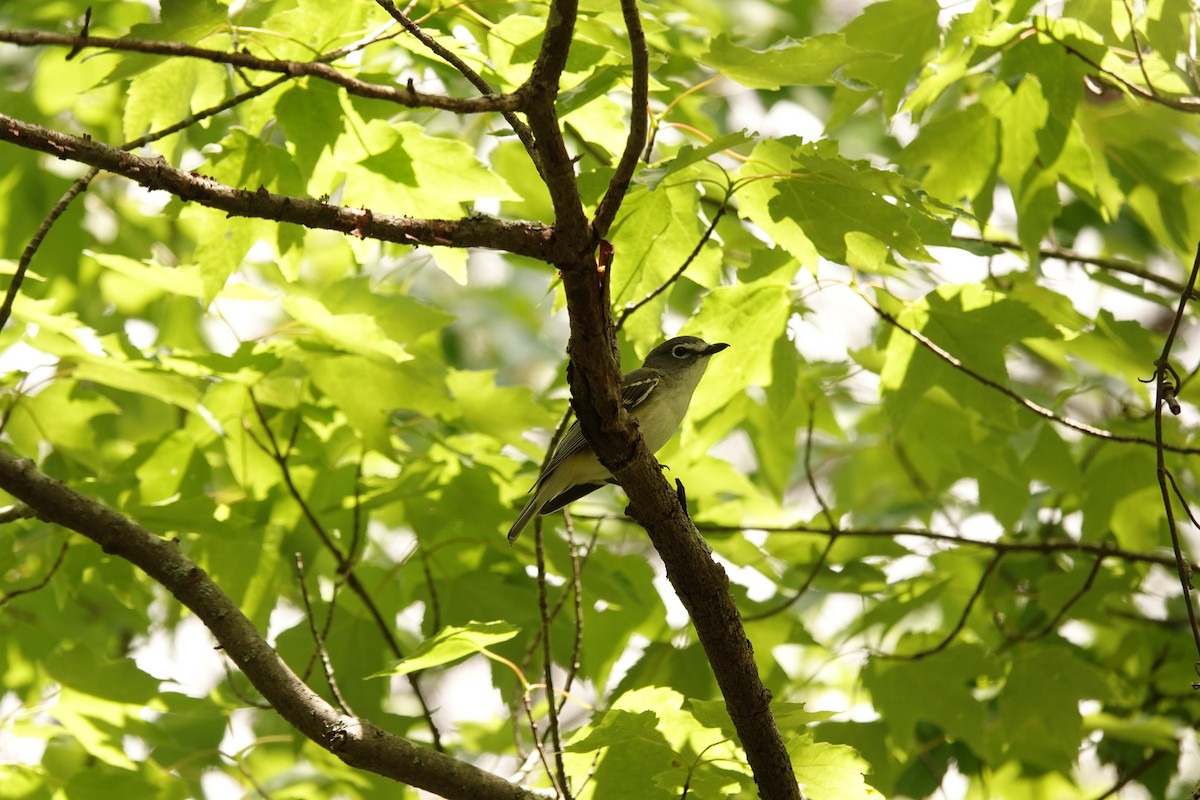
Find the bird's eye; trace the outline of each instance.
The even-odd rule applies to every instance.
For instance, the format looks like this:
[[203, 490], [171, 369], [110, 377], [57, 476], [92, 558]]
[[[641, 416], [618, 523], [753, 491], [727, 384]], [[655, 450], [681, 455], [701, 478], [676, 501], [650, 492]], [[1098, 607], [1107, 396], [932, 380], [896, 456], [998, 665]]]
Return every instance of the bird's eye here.
[[691, 351], [687, 348], [681, 345], [678, 345], [673, 348], [672, 352], [675, 357], [680, 359], [688, 357]]

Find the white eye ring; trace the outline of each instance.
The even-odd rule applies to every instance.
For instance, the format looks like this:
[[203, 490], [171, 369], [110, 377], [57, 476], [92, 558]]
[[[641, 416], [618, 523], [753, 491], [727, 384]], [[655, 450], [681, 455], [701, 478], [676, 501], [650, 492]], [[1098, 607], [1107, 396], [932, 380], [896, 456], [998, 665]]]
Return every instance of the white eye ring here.
[[681, 345], [678, 345], [673, 348], [672, 353], [676, 358], [685, 358], [689, 356], [691, 352], [689, 349]]

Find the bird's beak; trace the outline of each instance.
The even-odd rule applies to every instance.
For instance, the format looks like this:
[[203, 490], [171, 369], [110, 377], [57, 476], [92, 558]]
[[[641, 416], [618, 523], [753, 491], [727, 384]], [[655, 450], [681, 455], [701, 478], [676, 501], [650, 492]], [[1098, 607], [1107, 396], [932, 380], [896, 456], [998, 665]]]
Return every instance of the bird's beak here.
[[728, 348], [730, 345], [726, 343], [715, 343], [708, 346], [701, 354], [705, 356], [710, 356]]

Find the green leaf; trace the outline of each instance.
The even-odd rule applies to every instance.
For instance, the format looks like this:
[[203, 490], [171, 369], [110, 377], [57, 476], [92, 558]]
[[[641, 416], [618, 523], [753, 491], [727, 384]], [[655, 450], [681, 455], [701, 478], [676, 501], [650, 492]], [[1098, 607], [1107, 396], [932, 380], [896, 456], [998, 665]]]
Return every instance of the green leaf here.
[[[973, 199], [992, 183], [999, 155], [1000, 125], [984, 106], [974, 105], [938, 118], [923, 126], [916, 139], [907, 146], [899, 160], [908, 170], [924, 172], [920, 179], [924, 188], [944, 202], [951, 204]], [[953, 160], [945, 157], [950, 151], [956, 155]]]
[[502, 179], [479, 162], [469, 147], [451, 138], [430, 136], [414, 123], [385, 124], [371, 121], [367, 134], [375, 139], [367, 152], [347, 175], [343, 204], [363, 207], [398, 215], [416, 215], [435, 218], [458, 218], [480, 198], [515, 200], [520, 199]]
[[719, 288], [709, 293], [700, 311], [687, 327], [710, 341], [721, 341], [731, 344], [730, 350], [711, 359], [706, 376], [691, 405], [691, 416], [701, 419], [719, 409], [750, 385], [769, 385], [772, 381], [772, 344], [785, 333], [786, 325], [792, 313], [792, 295], [786, 281], [791, 271], [785, 267], [779, 274], [751, 283]]
[[412, 358], [401, 345], [387, 336], [373, 315], [363, 313], [333, 314], [319, 300], [294, 296], [284, 299], [284, 308], [302, 328], [300, 334], [315, 334], [324, 341], [348, 353], [364, 356], [375, 361], [401, 363]]
[[628, 71], [624, 66], [612, 65], [601, 65], [582, 81], [570, 89], [560, 92], [556, 104], [560, 117], [564, 117], [579, 109], [610, 91], [616, 84], [627, 76]]
[[[450, 399], [442, 376], [422, 359], [396, 364], [383, 363], [361, 356], [323, 356], [306, 359], [305, 368], [315, 384], [346, 416], [352, 426], [358, 431], [367, 447], [383, 453], [391, 452], [389, 426], [393, 412], [402, 409], [429, 416], [451, 409]], [[362, 391], [362, 387], [371, 387], [371, 391]]]
[[128, 659], [111, 659], [102, 657], [84, 644], [57, 648], [46, 661], [51, 677], [58, 682], [75, 690], [89, 695], [118, 703], [138, 704], [147, 702], [157, 694], [160, 682], [141, 671]]
[[849, 161], [839, 156], [836, 145], [829, 141], [809, 143], [791, 137], [760, 142], [738, 175], [745, 184], [738, 192], [742, 214], [765, 230], [777, 243], [811, 269], [819, 256], [875, 272], [884, 268], [889, 248], [908, 258], [932, 260], [917, 232], [931, 222], [910, 188], [896, 174], [879, 171], [862, 162]]
[[934, 0], [887, 0], [867, 6], [843, 31], [847, 45], [860, 51], [894, 54], [895, 60], [860, 60], [848, 65], [842, 72], [847, 79], [863, 82], [880, 90], [884, 109], [889, 114], [896, 109], [910, 80], [927, 61], [930, 51], [937, 46], [940, 34], [937, 19], [940, 8]]
[[520, 632], [519, 628], [503, 621], [481, 622], [474, 621], [462, 626], [446, 626], [433, 637], [422, 642], [410, 655], [396, 663], [393, 667], [369, 676], [374, 678], [408, 674], [412, 672], [446, 664], [467, 656], [486, 651], [490, 646], [510, 640]]
[[137, 469], [140, 499], [143, 504], [152, 505], [168, 501], [177, 496], [187, 474], [189, 465], [196, 450], [194, 441], [191, 436], [180, 430], [169, 435], [155, 450], [154, 454], [140, 465]]
[[[215, 105], [225, 98], [226, 71], [223, 66], [200, 59], [167, 60], [147, 69], [131, 79], [127, 95], [123, 125], [124, 139], [130, 140], [136, 139], [151, 131], [168, 127], [195, 111]], [[174, 156], [175, 150], [171, 143], [179, 141], [175, 135], [154, 144], [155, 149]]]
[[705, 64], [720, 71], [727, 77], [749, 88], [778, 90], [784, 86], [809, 85], [834, 85], [833, 74], [852, 64], [863, 61], [888, 62], [897, 60], [898, 56], [888, 51], [861, 50], [848, 44], [842, 32], [814, 36], [798, 42], [784, 38], [762, 52], [733, 44], [728, 34], [722, 34], [714, 39], [708, 53], [702, 59]]
[[1157, 750], [1171, 751], [1179, 746], [1173, 731], [1175, 727], [1171, 720], [1159, 717], [1121, 718], [1105, 712], [1098, 712], [1084, 716], [1082, 721], [1085, 729], [1102, 732], [1104, 736]]
[[1077, 743], [1083, 730], [1083, 723], [1078, 704], [1085, 699], [1105, 699], [1108, 695], [1107, 680], [1100, 670], [1073, 655], [1068, 648], [1059, 646], [1030, 646], [1017, 654], [1003, 691], [998, 698], [1000, 718], [1004, 726], [1011, 756], [1040, 769], [1068, 770], [1078, 755]]
[[596, 725], [591, 728], [587, 735], [568, 744], [565, 748], [567, 752], [580, 753], [593, 752], [600, 749], [640, 739], [654, 740], [656, 733], [657, 714], [651, 710], [636, 712], [614, 709], [603, 713]]
[[852, 747], [815, 741], [810, 733], [793, 738], [788, 743], [788, 749], [798, 781], [806, 796], [815, 800], [875, 800], [879, 795], [864, 780], [863, 775], [870, 771], [870, 767]]
[[[700, 199], [686, 185], [651, 191], [636, 186], [626, 198], [609, 237], [614, 247], [611, 294], [613, 303], [618, 307], [637, 302], [660, 287], [686, 263], [688, 257], [700, 242], [706, 227], [698, 215]], [[684, 275], [709, 270], [719, 255], [712, 246], [704, 249]]]
[[919, 722], [925, 721], [938, 725], [947, 735], [968, 745], [976, 753], [988, 753], [985, 731], [985, 707], [971, 692], [975, 685], [987, 677], [996, 675], [1000, 665], [990, 660], [986, 652], [976, 645], [955, 644], [940, 652], [918, 661], [872, 661], [864, 674], [864, 684], [871, 691], [875, 707], [879, 709], [894, 741], [906, 748], [911, 745]]

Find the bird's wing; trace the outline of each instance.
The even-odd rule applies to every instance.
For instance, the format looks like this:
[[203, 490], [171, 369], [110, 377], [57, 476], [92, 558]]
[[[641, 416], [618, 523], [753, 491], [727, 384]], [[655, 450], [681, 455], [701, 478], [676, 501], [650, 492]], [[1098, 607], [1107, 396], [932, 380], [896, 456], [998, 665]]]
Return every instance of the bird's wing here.
[[[661, 375], [658, 371], [639, 368], [624, 376], [622, 382], [622, 399], [626, 410], [632, 411], [645, 401], [649, 394], [661, 382]], [[558, 445], [553, 455], [535, 484], [535, 488], [559, 465], [569, 457], [589, 447], [577, 420], [569, 428]]]
[[569, 457], [587, 448], [588, 444], [577, 421], [576, 420], [569, 428], [557, 446], [552, 457], [539, 477], [535, 487], [541, 484], [545, 477], [552, 473], [554, 469]]
[[623, 402], [626, 410], [631, 412], [641, 405], [661, 381], [662, 373], [655, 369], [638, 368], [623, 377], [621, 390]]

